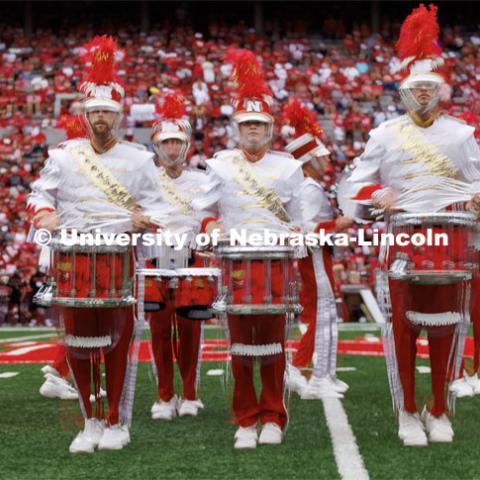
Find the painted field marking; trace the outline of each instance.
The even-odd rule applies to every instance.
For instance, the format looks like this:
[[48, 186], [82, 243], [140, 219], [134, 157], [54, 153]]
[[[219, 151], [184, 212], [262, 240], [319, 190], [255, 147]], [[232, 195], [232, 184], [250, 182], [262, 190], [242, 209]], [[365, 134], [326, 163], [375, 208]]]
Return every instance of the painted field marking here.
[[2, 339], [0, 339], [0, 344], [11, 343], [21, 342], [39, 339], [46, 338], [50, 338], [54, 335], [54, 331], [50, 334], [40, 334], [28, 336], [14, 337]]
[[339, 399], [333, 398], [325, 398], [322, 401], [327, 422], [332, 442], [337, 468], [342, 480], [368, 480], [369, 476], [364, 464], [363, 459], [360, 454], [356, 440], [350, 425], [345, 411]]
[[46, 343], [44, 344], [38, 344], [31, 346], [24, 347], [18, 348], [15, 349], [7, 352], [3, 352], [2, 355], [5, 356], [19, 356], [35, 351], [47, 348], [50, 348], [56, 344]]
[[421, 366], [416, 366], [416, 370], [421, 374], [426, 374], [431, 373], [431, 367], [427, 366], [423, 366], [419, 365]]
[[18, 372], [4, 372], [0, 373], [0, 379], [1, 379], [11, 378], [16, 376], [20, 373]]

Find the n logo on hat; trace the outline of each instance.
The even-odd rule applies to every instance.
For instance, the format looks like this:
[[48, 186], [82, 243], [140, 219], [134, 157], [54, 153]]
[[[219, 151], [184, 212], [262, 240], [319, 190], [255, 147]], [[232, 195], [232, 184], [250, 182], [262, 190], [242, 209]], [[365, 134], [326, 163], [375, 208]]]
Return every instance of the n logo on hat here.
[[247, 100], [245, 102], [245, 108], [247, 112], [253, 112], [262, 113], [262, 103], [261, 101]]

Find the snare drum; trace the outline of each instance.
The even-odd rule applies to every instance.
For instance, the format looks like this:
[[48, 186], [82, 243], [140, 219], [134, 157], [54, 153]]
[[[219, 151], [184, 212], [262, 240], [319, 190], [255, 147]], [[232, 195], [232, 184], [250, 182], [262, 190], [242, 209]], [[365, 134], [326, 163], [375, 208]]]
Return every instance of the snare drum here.
[[144, 311], [147, 312], [159, 311], [164, 309], [167, 301], [171, 300], [170, 287], [171, 289], [170, 282], [175, 276], [175, 271], [167, 269], [147, 268], [136, 269], [136, 272], [138, 281], [137, 284], [137, 292], [140, 287], [141, 289], [140, 280], [143, 282], [144, 294]]
[[53, 289], [51, 300], [54, 305], [79, 308], [109, 308], [130, 306], [136, 302], [133, 293], [133, 263], [132, 250], [130, 246], [107, 245], [66, 245], [54, 240], [51, 245], [52, 251], [52, 267]]
[[220, 260], [222, 275], [222, 286], [219, 298], [213, 308], [218, 313], [227, 313], [245, 315], [282, 314], [291, 312], [300, 313], [301, 309], [299, 302], [297, 285], [294, 266], [294, 248], [289, 246], [281, 246], [265, 247], [220, 245], [214, 250]]
[[[471, 280], [473, 272], [477, 269], [477, 260], [475, 254], [476, 228], [477, 220], [472, 213], [455, 211], [428, 214], [399, 213], [392, 216], [389, 225], [389, 233], [393, 233], [398, 244], [398, 234], [407, 234], [408, 245], [404, 246], [395, 245], [389, 246], [388, 255], [389, 277], [395, 280], [406, 281], [416, 284], [431, 285], [445, 285]], [[413, 245], [411, 239], [413, 234], [421, 234], [435, 242], [436, 234], [442, 234], [448, 241], [440, 240], [439, 245]]]
[[211, 307], [218, 294], [219, 286], [220, 270], [216, 268], [184, 268], [175, 270], [175, 277], [170, 284], [174, 289], [175, 305], [178, 313], [186, 318], [202, 320], [207, 320], [212, 317], [212, 313]]

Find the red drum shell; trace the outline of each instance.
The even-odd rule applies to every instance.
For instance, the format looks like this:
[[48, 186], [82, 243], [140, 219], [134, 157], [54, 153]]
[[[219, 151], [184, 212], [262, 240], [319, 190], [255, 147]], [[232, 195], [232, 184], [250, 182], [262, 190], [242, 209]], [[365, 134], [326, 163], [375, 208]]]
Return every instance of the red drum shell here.
[[200, 270], [193, 268], [191, 269], [177, 269], [178, 276], [173, 280], [176, 283], [174, 292], [175, 304], [176, 308], [187, 307], [207, 307], [211, 306], [218, 294], [218, 276], [213, 274], [197, 275], [199, 274], [188, 275], [188, 271]]
[[[110, 253], [105, 253], [93, 255], [83, 253], [57, 252], [55, 265], [53, 267], [53, 277], [56, 282], [56, 297], [84, 298], [115, 299], [121, 299], [125, 296], [124, 285], [125, 274], [131, 283], [133, 273], [133, 261], [131, 257], [127, 266], [129, 272], [124, 272], [124, 254]], [[115, 270], [112, 278], [112, 268]], [[94, 289], [95, 295], [91, 296]], [[95, 278], [93, 278], [93, 272], [95, 272]]]

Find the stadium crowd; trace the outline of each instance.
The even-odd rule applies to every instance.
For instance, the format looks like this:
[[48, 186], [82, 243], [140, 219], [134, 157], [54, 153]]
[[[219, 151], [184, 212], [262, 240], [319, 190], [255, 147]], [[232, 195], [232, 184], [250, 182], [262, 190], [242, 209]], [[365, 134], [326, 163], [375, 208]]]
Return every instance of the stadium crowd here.
[[[318, 113], [325, 131], [324, 141], [332, 153], [331, 169], [324, 182], [327, 189], [332, 187], [339, 172], [363, 151], [369, 130], [386, 119], [402, 114], [402, 107], [395, 93], [399, 79], [400, 60], [395, 56], [393, 39], [397, 38], [399, 24], [385, 23], [378, 34], [372, 34], [367, 24], [357, 25], [347, 32], [343, 24], [329, 17], [323, 22], [323, 37], [308, 37], [299, 30], [281, 33], [267, 23], [264, 36], [240, 24], [236, 28], [212, 22], [204, 35], [185, 27], [154, 29], [148, 34], [122, 29], [115, 31], [114, 35], [124, 51], [120, 74], [126, 91], [124, 124], [127, 139], [134, 140], [134, 127], [150, 127], [155, 119], [155, 103], [164, 88], [180, 88], [190, 101], [190, 114], [195, 138], [189, 157], [191, 166], [203, 168], [206, 161], [214, 152], [235, 146], [235, 133], [229, 122], [233, 111], [230, 101], [233, 86], [228, 80], [232, 68], [222, 60], [228, 46], [239, 46], [251, 49], [261, 57], [276, 103], [274, 112], [279, 113], [284, 102], [292, 95], [300, 97]], [[61, 113], [67, 113], [82, 76], [78, 56], [82, 53], [79, 48], [92, 34], [86, 27], [70, 30], [68, 34], [39, 31], [29, 39], [18, 29], [3, 25], [0, 29], [0, 208], [0, 324], [46, 320], [37, 316], [31, 297], [42, 280], [37, 270], [38, 251], [35, 245], [25, 242], [28, 230], [25, 206], [30, 183], [36, 178], [47, 156], [46, 127], [58, 127], [59, 117], [55, 115], [54, 103], [60, 94], [71, 95], [61, 106]], [[455, 115], [467, 110], [480, 115], [480, 37], [466, 34], [459, 26], [443, 29], [442, 44], [447, 67], [450, 63], [448, 89], [442, 92], [445, 106]], [[336, 273], [339, 283], [373, 283], [377, 254], [376, 249], [355, 249], [338, 251]], [[281, 122], [276, 122], [273, 149], [282, 150], [290, 128]]]

